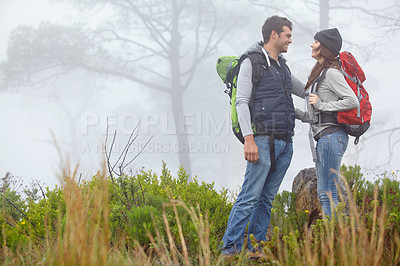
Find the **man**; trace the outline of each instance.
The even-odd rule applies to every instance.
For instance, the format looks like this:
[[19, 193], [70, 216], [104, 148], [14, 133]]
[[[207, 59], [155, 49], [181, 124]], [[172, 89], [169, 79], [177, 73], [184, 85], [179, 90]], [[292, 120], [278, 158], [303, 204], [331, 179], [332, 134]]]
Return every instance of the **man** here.
[[[291, 40], [292, 24], [287, 18], [272, 16], [267, 19], [262, 27], [263, 43], [256, 43], [247, 50], [245, 54], [256, 53], [262, 65], [262, 74], [259, 82], [255, 85], [253, 91], [252, 76], [253, 67], [250, 58], [244, 59], [241, 64], [237, 84], [237, 98], [236, 105], [240, 126], [245, 140], [244, 147], [244, 156], [247, 161], [247, 166], [243, 185], [240, 193], [231, 211], [226, 231], [222, 240], [222, 254], [227, 255], [238, 253], [242, 250], [246, 227], [249, 222], [248, 235], [254, 235], [256, 241], [265, 241], [268, 225], [270, 221], [272, 204], [281, 183], [290, 164], [293, 152], [292, 139], [294, 132], [295, 120], [292, 93], [292, 83], [296, 89], [296, 94], [304, 98], [304, 85], [292, 76], [284, 58], [279, 54], [287, 52]], [[248, 248], [252, 251], [252, 245], [248, 239]]]

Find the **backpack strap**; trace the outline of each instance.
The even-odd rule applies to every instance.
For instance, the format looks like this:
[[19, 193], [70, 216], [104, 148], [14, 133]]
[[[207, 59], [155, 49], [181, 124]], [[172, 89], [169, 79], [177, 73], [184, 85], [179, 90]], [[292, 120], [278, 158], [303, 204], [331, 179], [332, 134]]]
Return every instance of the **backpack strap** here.
[[271, 166], [271, 171], [274, 172], [276, 171], [276, 164], [275, 149], [275, 145], [274, 138], [275, 140], [274, 134], [271, 134], [269, 137], [270, 154]]
[[320, 84], [325, 77], [326, 76], [326, 72], [327, 72], [329, 68], [325, 68], [321, 73], [315, 80], [311, 88], [311, 92], [313, 92], [317, 93], [317, 92], [319, 88]]
[[250, 59], [252, 66], [252, 82], [253, 86], [252, 87], [252, 91], [249, 105], [251, 108], [254, 102], [255, 92], [255, 88], [257, 84], [258, 84], [261, 78], [262, 74], [262, 68], [265, 67], [262, 62], [258, 53], [254, 52], [250, 53], [246, 53], [241, 56], [239, 60], [239, 65], [244, 59], [248, 58]]
[[226, 76], [225, 83], [227, 87], [228, 90], [231, 90], [233, 85], [233, 78], [231, 77], [235, 77], [238, 73], [240, 68], [235, 66], [231, 72], [233, 62], [231, 62], [227, 65], [226, 70]]
[[[319, 112], [318, 117], [319, 115], [318, 121], [320, 121], [320, 123], [326, 123], [337, 124], [337, 119], [335, 113], [329, 112]], [[324, 79], [329, 68], [324, 68], [326, 69], [323, 69], [319, 76], [316, 79], [313, 84], [311, 88], [311, 92], [317, 93], [321, 83], [323, 79]]]
[[[361, 84], [362, 84], [358, 77], [355, 75], [354, 77], [350, 75], [344, 70], [343, 66], [341, 66], [341, 71], [344, 76], [357, 85], [357, 92], [356, 96], [357, 96], [359, 102], [361, 101], [362, 97], [360, 90]], [[357, 117], [359, 118], [361, 116], [360, 111], [360, 106], [358, 106], [357, 111]], [[357, 142], [358, 144], [358, 141]]]
[[262, 74], [262, 67], [265, 67], [262, 62], [258, 53], [249, 53], [248, 56], [250, 59], [252, 63], [252, 69], [253, 67], [252, 76], [252, 80], [253, 86], [257, 85], [261, 78]]

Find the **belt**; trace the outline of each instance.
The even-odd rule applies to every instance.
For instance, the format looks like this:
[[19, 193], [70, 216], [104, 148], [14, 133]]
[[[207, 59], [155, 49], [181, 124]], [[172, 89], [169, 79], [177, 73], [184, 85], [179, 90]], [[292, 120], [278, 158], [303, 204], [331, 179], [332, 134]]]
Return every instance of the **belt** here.
[[275, 140], [276, 139], [282, 140], [288, 143], [292, 142], [293, 140], [293, 134], [289, 133], [271, 132], [270, 131], [262, 132], [257, 131], [257, 134], [256, 132], [255, 136], [260, 135], [264, 135], [273, 136]]

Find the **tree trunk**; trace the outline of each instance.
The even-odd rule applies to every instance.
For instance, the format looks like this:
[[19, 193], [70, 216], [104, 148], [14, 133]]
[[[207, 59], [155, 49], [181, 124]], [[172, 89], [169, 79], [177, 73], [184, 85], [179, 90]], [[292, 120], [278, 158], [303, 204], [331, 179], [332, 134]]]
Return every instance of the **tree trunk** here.
[[78, 164], [79, 158], [79, 144], [77, 134], [77, 119], [72, 119], [71, 117], [70, 122], [70, 143], [71, 151], [70, 149], [71, 157], [71, 163], [73, 164], [72, 167], [74, 167]]
[[170, 94], [173, 114], [177, 137], [177, 150], [179, 158], [179, 162], [186, 170], [189, 177], [188, 181], [192, 182], [191, 171], [191, 165], [189, 149], [188, 134], [179, 130], [185, 126], [180, 124], [180, 116], [184, 114], [183, 109], [183, 95], [186, 88], [182, 85], [181, 78], [182, 78], [180, 68], [180, 50], [182, 39], [182, 37], [179, 31], [179, 26], [180, 14], [182, 10], [179, 2], [175, 0], [172, 1], [173, 11], [171, 25], [171, 39], [169, 43], [169, 59], [171, 75], [171, 92]]
[[319, 26], [321, 31], [322, 30], [329, 28], [329, 11], [330, 7], [329, 0], [320, 0], [320, 26]]
[[175, 151], [178, 152], [179, 160], [179, 164], [184, 167], [189, 177], [188, 181], [192, 181], [191, 165], [188, 134], [184, 130], [184, 125], [182, 119], [184, 113], [183, 108], [183, 95], [179, 92], [183, 90], [175, 90], [176, 93], [171, 93], [171, 99], [172, 109], [174, 120], [176, 132], [177, 140], [177, 144], [173, 146]]

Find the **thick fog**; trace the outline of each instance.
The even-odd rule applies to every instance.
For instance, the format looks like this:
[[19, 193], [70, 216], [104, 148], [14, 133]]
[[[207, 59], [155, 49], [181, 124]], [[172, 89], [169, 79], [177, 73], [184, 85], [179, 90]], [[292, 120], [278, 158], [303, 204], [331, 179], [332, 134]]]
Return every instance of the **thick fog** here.
[[[229, 97], [224, 93], [225, 87], [215, 71], [216, 58], [223, 55], [240, 55], [255, 41], [261, 40], [261, 26], [268, 16], [276, 14], [287, 17], [293, 21], [293, 42], [285, 56], [293, 74], [305, 82], [315, 62], [310, 56], [314, 33], [324, 25], [339, 28], [344, 40], [342, 49], [351, 51], [365, 71], [367, 79], [364, 84], [369, 92], [373, 108], [372, 128], [362, 136], [358, 145], [354, 145], [352, 136], [342, 163], [349, 165], [359, 164], [365, 176], [371, 179], [386, 172], [398, 172], [400, 168], [400, 135], [398, 69], [400, 61], [398, 34], [400, 30], [398, 19], [400, 6], [396, 1], [278, 1], [213, 1], [200, 5], [200, 1], [188, 1], [180, 19], [180, 27], [174, 31], [169, 28], [161, 32], [163, 25], [174, 25], [171, 16], [162, 8], [153, 8], [169, 1], [133, 1], [124, 10], [124, 1], [58, 1], [0, 0], [0, 61], [2, 65], [2, 81], [0, 99], [0, 122], [2, 126], [0, 142], [0, 178], [8, 172], [25, 180], [37, 179], [49, 186], [59, 184], [58, 173], [69, 157], [73, 166], [79, 163], [78, 173], [87, 178], [101, 169], [107, 160], [104, 153], [106, 141], [112, 165], [122, 155], [132, 133], [135, 138], [126, 155], [125, 162], [134, 161], [124, 169], [126, 173], [135, 173], [142, 169], [160, 174], [163, 160], [174, 176], [182, 163], [199, 181], [214, 182], [218, 188], [227, 187], [236, 191], [242, 183], [246, 164], [243, 155], [243, 147], [231, 132]], [[296, 121], [293, 160], [280, 189], [290, 191], [294, 177], [301, 169], [313, 166], [308, 140], [308, 125]], [[329, 19], [320, 18], [320, 2], [329, 2]], [[139, 22], [144, 18], [133, 12], [136, 7], [151, 20], [148, 24]], [[304, 100], [295, 99], [296, 108], [305, 108]], [[176, 33], [180, 42], [173, 43], [174, 38], [169, 33]], [[169, 60], [174, 54], [178, 52], [177, 61]]]

